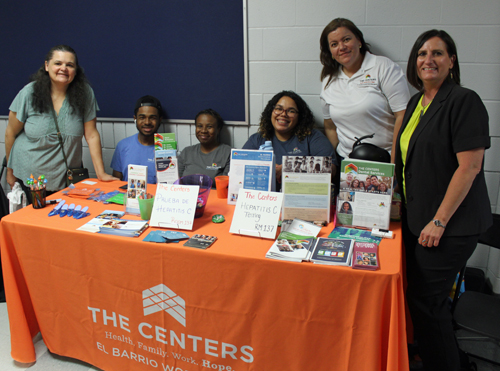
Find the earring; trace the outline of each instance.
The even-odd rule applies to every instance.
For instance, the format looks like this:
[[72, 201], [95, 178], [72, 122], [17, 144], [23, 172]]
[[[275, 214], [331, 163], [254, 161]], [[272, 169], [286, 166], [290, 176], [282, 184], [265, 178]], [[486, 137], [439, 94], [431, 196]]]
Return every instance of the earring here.
[[451, 68], [450, 71], [450, 78], [453, 79], [453, 74]]
[[362, 46], [362, 45], [360, 45], [359, 47], [361, 50]]

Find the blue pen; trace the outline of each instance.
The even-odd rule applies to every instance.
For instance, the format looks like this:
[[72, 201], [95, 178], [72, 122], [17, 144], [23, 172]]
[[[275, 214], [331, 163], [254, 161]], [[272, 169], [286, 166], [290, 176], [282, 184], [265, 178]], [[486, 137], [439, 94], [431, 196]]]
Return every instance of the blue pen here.
[[67, 216], [70, 217], [72, 216], [75, 208], [75, 204], [73, 203], [69, 205]]
[[76, 219], [80, 219], [85, 217], [91, 214], [86, 212], [88, 210], [88, 206], [86, 206], [80, 211], [78, 216], [75, 216]]
[[66, 216], [66, 215], [68, 211], [68, 204], [64, 204], [61, 211], [60, 210], [59, 216], [62, 217]]
[[61, 200], [58, 205], [48, 214], [49, 217], [52, 216], [59, 214], [61, 207], [65, 204], [65, 200]]
[[76, 219], [76, 218], [79, 213], [81, 213], [81, 205], [77, 205], [72, 216]]

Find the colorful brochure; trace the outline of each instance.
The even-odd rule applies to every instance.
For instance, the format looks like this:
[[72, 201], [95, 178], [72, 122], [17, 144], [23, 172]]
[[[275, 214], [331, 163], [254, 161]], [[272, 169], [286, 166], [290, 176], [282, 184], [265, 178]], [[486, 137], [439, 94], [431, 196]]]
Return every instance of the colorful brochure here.
[[337, 224], [342, 226], [387, 229], [389, 229], [392, 198], [394, 173], [394, 164], [367, 161], [352, 159], [344, 159], [341, 165], [341, 180], [337, 202]]
[[379, 244], [382, 239], [382, 237], [373, 236], [371, 233], [371, 230], [358, 229], [354, 228], [335, 227], [328, 237], [330, 238], [345, 239], [353, 239], [357, 242], [367, 242]]
[[129, 164], [128, 167], [128, 181], [127, 188], [126, 211], [127, 213], [139, 215], [140, 213], [138, 200], [141, 195], [146, 195], [147, 191], [147, 175], [148, 167], [146, 166]]
[[350, 240], [327, 238], [318, 238], [315, 245], [313, 253], [310, 260], [313, 262], [319, 264], [332, 265], [351, 266], [351, 259], [353, 248], [354, 240]]
[[353, 261], [352, 268], [356, 269], [375, 270], [379, 268], [378, 244], [374, 243], [366, 242], [355, 242], [354, 246], [353, 255]]
[[154, 133], [155, 150], [176, 150], [177, 148], [177, 144], [176, 140], [175, 133]]
[[321, 230], [321, 227], [311, 223], [298, 219], [294, 219], [286, 231], [282, 230], [278, 237], [266, 254], [266, 258], [299, 262], [304, 261], [308, 261], [312, 252], [314, 245], [315, 239]]

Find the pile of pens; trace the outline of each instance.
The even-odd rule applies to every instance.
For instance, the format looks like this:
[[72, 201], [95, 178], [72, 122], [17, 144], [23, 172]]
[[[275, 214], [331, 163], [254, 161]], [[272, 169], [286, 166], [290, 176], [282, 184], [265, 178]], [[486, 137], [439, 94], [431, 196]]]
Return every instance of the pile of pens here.
[[41, 208], [45, 207], [45, 201], [46, 193], [45, 191], [47, 180], [44, 175], [40, 175], [37, 179], [31, 174], [26, 183], [29, 187], [31, 192], [33, 208]]

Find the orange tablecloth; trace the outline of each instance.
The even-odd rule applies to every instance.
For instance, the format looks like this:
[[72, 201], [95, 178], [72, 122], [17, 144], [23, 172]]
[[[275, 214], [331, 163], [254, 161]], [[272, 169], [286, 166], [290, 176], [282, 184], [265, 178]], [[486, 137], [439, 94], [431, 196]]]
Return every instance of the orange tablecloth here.
[[[39, 211], [28, 207], [2, 218], [0, 240], [11, 335], [12, 357], [19, 362], [33, 362], [36, 358], [32, 338], [40, 331], [49, 350], [54, 353], [79, 359], [108, 371], [147, 370], [193, 371], [198, 370], [273, 371], [408, 370], [401, 256], [401, 231], [398, 224], [391, 225], [397, 239], [382, 241], [379, 249], [381, 269], [375, 272], [302, 263], [284, 262], [264, 258], [272, 240], [229, 234], [234, 207], [216, 198], [216, 192], [212, 192], [203, 217], [195, 220], [193, 231], [184, 231], [189, 235], [200, 233], [218, 236], [218, 241], [207, 250], [188, 248], [178, 244], [158, 244], [141, 241], [149, 230], [137, 239], [80, 232], [76, 229], [104, 210], [121, 207], [65, 197], [67, 201], [89, 206], [92, 216], [81, 220], [47, 216], [53, 205]], [[143, 307], [149, 305], [150, 288], [164, 292], [162, 300], [173, 297], [163, 308], [172, 303], [178, 310], [177, 318], [159, 307], [156, 312], [146, 313]], [[213, 225], [210, 217], [217, 212], [225, 215], [227, 222]], [[116, 189], [123, 181], [97, 185], [104, 191]], [[328, 236], [332, 225], [322, 228], [321, 236]]]

